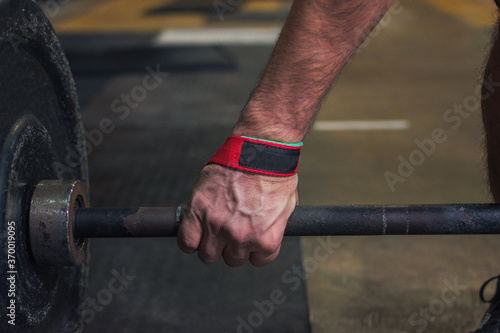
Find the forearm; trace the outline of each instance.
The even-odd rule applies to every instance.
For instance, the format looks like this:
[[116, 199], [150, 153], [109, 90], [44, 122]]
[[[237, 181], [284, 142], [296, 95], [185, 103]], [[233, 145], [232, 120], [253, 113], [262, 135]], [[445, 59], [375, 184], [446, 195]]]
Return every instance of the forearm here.
[[258, 84], [242, 113], [233, 131], [234, 135], [247, 135], [287, 142], [297, 142], [302, 140], [322, 99], [341, 70], [356, 49], [387, 10], [393, 0], [295, 0], [270, 59]]

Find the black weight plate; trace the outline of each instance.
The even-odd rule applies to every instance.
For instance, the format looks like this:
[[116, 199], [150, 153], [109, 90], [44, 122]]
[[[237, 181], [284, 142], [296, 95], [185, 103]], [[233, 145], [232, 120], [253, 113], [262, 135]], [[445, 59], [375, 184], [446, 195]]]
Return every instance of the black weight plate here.
[[83, 128], [78, 109], [76, 91], [67, 61], [50, 24], [38, 7], [29, 0], [0, 0], [0, 145], [1, 149], [0, 164], [0, 332], [81, 332], [82, 326], [78, 308], [82, 301], [86, 280], [87, 264], [76, 267], [42, 267], [34, 263], [28, 241], [28, 215], [31, 196], [37, 182], [44, 179], [81, 180], [88, 190], [88, 177]]

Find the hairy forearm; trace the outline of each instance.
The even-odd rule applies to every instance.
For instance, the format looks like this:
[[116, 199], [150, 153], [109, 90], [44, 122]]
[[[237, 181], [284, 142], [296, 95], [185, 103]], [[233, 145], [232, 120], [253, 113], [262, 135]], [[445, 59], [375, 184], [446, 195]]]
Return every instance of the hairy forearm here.
[[340, 71], [353, 53], [387, 10], [393, 0], [295, 0], [270, 59], [258, 84], [243, 111], [238, 122], [233, 131], [234, 135], [247, 135], [287, 142], [301, 141], [307, 130], [321, 101]]

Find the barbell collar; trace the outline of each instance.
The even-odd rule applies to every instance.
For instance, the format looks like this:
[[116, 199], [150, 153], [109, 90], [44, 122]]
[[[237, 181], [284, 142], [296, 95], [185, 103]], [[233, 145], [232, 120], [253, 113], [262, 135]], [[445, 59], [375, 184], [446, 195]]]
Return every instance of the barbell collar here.
[[30, 244], [33, 256], [36, 262], [41, 265], [69, 266], [80, 265], [84, 258], [87, 246], [87, 238], [76, 237], [74, 233], [75, 224], [74, 217], [77, 210], [88, 206], [88, 201], [85, 189], [81, 181], [47, 180], [38, 183], [34, 191], [30, 207], [29, 228]]

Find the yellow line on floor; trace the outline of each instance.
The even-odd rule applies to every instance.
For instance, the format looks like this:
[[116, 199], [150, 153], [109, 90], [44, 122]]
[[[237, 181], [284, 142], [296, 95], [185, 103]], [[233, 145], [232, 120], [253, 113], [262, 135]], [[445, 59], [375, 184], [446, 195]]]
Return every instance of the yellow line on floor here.
[[496, 17], [496, 6], [493, 0], [425, 0], [423, 1], [446, 13], [456, 17], [470, 26], [482, 28], [491, 26], [495, 23]]
[[80, 16], [61, 21], [54, 24], [57, 31], [62, 32], [138, 32], [155, 31], [170, 27], [200, 27], [204, 25], [206, 21], [204, 15], [198, 13], [153, 15], [146, 15], [147, 10], [165, 6], [175, 0], [115, 0], [113, 1], [104, 1], [93, 9]]
[[253, 1], [243, 2], [241, 5], [241, 11], [250, 12], [273, 12], [280, 11], [289, 10], [292, 3], [292, 1], [287, 2], [279, 1], [274, 1], [271, 0], [267, 1]]
[[[212, 26], [221, 26], [229, 28], [236, 26], [272, 26], [281, 25], [282, 22], [261, 21], [221, 22], [217, 20], [208, 20], [210, 13], [190, 12], [163, 13], [150, 15], [146, 13], [153, 9], [164, 7], [178, 0], [106, 0], [84, 11], [78, 15], [59, 20], [55, 17], [53, 24], [58, 32], [71, 33], [116, 32], [154, 32], [174, 28], [198, 28]], [[247, 12], [273, 12], [287, 10], [293, 1], [265, 0], [246, 0], [227, 14]], [[229, 5], [231, 2], [223, 1]]]

